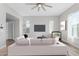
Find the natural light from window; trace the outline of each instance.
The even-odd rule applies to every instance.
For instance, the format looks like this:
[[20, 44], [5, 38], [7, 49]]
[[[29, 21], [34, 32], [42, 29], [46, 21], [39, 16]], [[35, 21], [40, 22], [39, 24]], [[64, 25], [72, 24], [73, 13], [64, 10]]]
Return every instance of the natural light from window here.
[[79, 12], [75, 12], [77, 13], [73, 13], [68, 16], [68, 37], [73, 39], [71, 40], [74, 41], [74, 38], [78, 38], [79, 36]]

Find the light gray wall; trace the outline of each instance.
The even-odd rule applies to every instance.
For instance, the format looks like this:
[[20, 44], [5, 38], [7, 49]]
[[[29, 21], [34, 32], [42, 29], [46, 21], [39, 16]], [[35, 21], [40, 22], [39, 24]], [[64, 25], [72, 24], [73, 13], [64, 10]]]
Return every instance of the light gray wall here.
[[[49, 21], [52, 20], [54, 21], [54, 27], [53, 31], [59, 31], [59, 17], [47, 16], [26, 16], [28, 17], [24, 17], [23, 23], [25, 24], [26, 20], [29, 20], [30, 22], [30, 32], [31, 36], [39, 36], [43, 34], [46, 35], [50, 34], [49, 33]], [[45, 24], [46, 26], [46, 32], [34, 32], [34, 24]]]
[[[74, 5], [66, 11], [60, 16], [60, 22], [64, 20], [65, 20], [69, 21], [67, 19], [69, 14], [79, 11], [79, 4], [77, 3]], [[67, 34], [68, 30], [64, 31], [62, 31], [62, 33], [63, 37], [62, 37], [64, 41], [69, 41], [70, 40], [67, 36]], [[74, 43], [75, 43], [79, 42], [79, 40], [76, 41], [75, 39]], [[71, 43], [71, 42], [70, 41], [70, 43]]]

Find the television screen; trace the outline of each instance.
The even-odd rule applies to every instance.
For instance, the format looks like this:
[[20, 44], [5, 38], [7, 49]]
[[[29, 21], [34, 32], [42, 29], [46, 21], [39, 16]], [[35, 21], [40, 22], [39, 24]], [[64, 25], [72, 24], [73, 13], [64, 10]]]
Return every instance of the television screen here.
[[45, 25], [34, 25], [34, 32], [45, 32]]

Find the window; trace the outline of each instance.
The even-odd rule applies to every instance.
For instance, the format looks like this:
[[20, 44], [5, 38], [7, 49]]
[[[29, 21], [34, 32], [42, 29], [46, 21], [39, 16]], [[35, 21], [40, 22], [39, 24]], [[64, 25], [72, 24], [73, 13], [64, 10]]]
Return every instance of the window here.
[[77, 13], [70, 14], [68, 17], [68, 37], [71, 38], [78, 38], [79, 36], [79, 12], [75, 12]]

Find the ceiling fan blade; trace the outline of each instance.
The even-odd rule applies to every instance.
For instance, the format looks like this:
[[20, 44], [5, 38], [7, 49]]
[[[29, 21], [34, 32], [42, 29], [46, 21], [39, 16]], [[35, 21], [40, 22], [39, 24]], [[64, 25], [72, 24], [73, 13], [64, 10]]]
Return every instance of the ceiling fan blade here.
[[32, 8], [33, 9], [39, 7], [37, 5]]
[[40, 9], [40, 8], [39, 6], [38, 9], [38, 13]]
[[46, 10], [43, 5], [41, 6], [44, 11], [46, 11]]
[[44, 4], [44, 6], [52, 8], [53, 6], [48, 5]]

